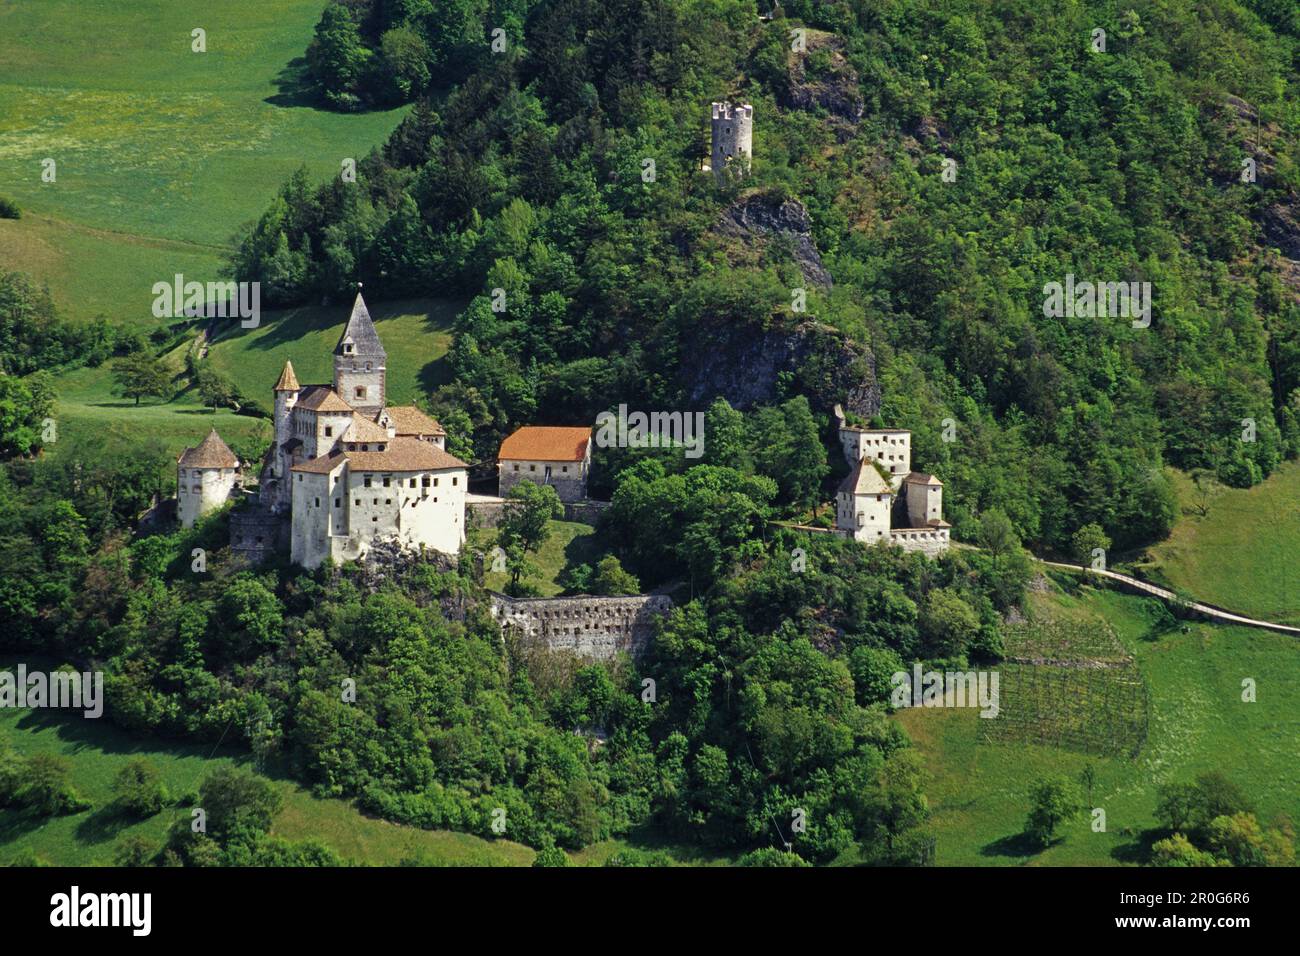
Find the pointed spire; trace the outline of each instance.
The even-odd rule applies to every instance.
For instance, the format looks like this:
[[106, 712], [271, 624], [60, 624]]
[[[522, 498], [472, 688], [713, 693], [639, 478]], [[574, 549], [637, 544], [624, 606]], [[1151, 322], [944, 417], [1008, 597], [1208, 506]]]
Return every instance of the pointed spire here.
[[282, 373], [277, 383], [274, 387], [274, 391], [297, 391], [301, 389], [293, 369], [291, 361], [286, 360]]
[[335, 355], [364, 356], [382, 359], [386, 358], [386, 354], [378, 335], [359, 288], [357, 295], [349, 318], [334, 352]]

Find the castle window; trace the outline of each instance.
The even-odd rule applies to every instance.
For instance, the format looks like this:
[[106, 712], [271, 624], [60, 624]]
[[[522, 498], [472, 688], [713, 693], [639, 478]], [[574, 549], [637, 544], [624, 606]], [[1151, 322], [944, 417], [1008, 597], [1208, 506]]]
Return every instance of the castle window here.
[[386, 505], [391, 505], [392, 503], [392, 498], [388, 498], [384, 500]]
[[344, 353], [351, 353], [353, 350], [353, 345], [350, 343], [346, 343], [344, 346]]
[[372, 499], [372, 504], [377, 505], [379, 499], [376, 497]]
[[422, 487], [430, 487], [430, 477], [426, 475], [427, 476], [422, 476]]
[[390, 487], [391, 478], [387, 475], [383, 477], [383, 487]]
[[356, 507], [360, 507], [361, 503], [361, 499], [357, 498], [358, 499], [354, 499], [354, 504]]
[[530, 464], [529, 468], [530, 472], [535, 472], [536, 470], [536, 465], [534, 464]]
[[413, 477], [409, 479], [409, 488], [415, 488], [417, 484], [416, 479]]
[[298, 476], [298, 481], [301, 483], [303, 479], [303, 477], [300, 473]]
[[363, 481], [364, 487], [369, 488], [372, 482], [371, 475], [368, 474], [364, 476]]
[[341, 498], [336, 497], [334, 502], [334, 506], [337, 508], [341, 507]]
[[563, 466], [562, 467], [562, 472], [567, 473], [569, 469], [567, 465]]
[[366, 396], [366, 388], [363, 386], [356, 386], [354, 392], [355, 390], [355, 397], [359, 399], [364, 399]]
[[332, 426], [326, 426], [324, 429], [324, 433], [325, 437], [332, 437], [333, 431]]
[[457, 486], [458, 484], [458, 477], [453, 477], [452, 480], [453, 486]]
[[314, 507], [320, 508], [320, 499], [321, 498], [317, 497], [314, 500]]
[[516, 473], [517, 472], [519, 471], [519, 466], [516, 462], [516, 464], [514, 464], [513, 469]]
[[378, 519], [378, 516], [372, 516], [372, 523], [377, 523]]
[[381, 452], [386, 450], [386, 443], [379, 443], [377, 446], [377, 450]]
[[372, 363], [370, 362], [366, 362], [365, 364], [365, 368], [368, 372], [372, 370]]
[[439, 484], [439, 480], [436, 476], [433, 480], [433, 486], [437, 488]]

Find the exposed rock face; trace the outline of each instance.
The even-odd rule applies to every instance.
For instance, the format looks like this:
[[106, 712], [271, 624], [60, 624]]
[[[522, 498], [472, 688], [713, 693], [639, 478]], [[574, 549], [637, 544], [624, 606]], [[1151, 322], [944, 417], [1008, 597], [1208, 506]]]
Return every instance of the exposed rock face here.
[[865, 108], [858, 74], [843, 55], [843, 41], [835, 35], [808, 29], [806, 40], [808, 48], [804, 54], [791, 54], [788, 86], [784, 106], [804, 110], [824, 109], [838, 122], [842, 139], [847, 137], [862, 118]]
[[805, 207], [795, 199], [784, 199], [765, 192], [744, 197], [727, 207], [715, 230], [719, 235], [741, 240], [744, 250], [756, 252], [760, 260], [767, 255], [774, 239], [789, 249], [805, 280], [822, 288], [830, 288], [834, 282], [823, 264], [811, 233], [811, 220]]
[[811, 395], [813, 406], [827, 411], [841, 400], [848, 410], [867, 419], [879, 412], [881, 396], [875, 373], [874, 356], [866, 349], [823, 324], [810, 320], [797, 323], [773, 324], [765, 328], [716, 322], [703, 324], [692, 330], [682, 347], [680, 365], [687, 406], [703, 408], [719, 395], [738, 409], [780, 400], [779, 377], [784, 373], [792, 376], [799, 389]]

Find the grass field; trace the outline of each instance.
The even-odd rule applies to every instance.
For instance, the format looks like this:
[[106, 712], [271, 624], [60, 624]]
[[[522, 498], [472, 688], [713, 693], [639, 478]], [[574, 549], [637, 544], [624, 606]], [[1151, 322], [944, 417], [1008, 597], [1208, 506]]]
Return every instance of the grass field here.
[[[550, 597], [560, 594], [563, 589], [556, 579], [566, 568], [585, 563], [593, 566], [606, 552], [596, 541], [594, 527], [583, 523], [553, 520], [549, 522], [550, 536], [530, 559], [539, 568], [539, 575], [527, 582], [537, 588], [541, 596]], [[508, 582], [508, 574], [489, 572], [485, 574], [485, 587], [503, 592]], [[494, 531], [480, 532], [480, 538], [472, 546], [490, 552], [495, 543], [496, 536]]]
[[[60, 442], [71, 444], [89, 433], [136, 434], [160, 438], [173, 454], [199, 441], [214, 425], [228, 443], [270, 439], [270, 421], [202, 407], [192, 387], [180, 392], [167, 402], [144, 398], [140, 404], [113, 395], [110, 365], [92, 369], [79, 369], [58, 380], [58, 419]], [[215, 368], [232, 379], [244, 395], [269, 409], [272, 402], [272, 389], [287, 358], [292, 361], [301, 384], [332, 380], [332, 353], [348, 314], [350, 303], [327, 307], [312, 307], [265, 314], [258, 329], [242, 330], [235, 321], [227, 334], [213, 342], [208, 358]], [[370, 309], [388, 354], [388, 386], [390, 403], [407, 403], [439, 386], [446, 378], [444, 358], [451, 341], [450, 325], [459, 305], [441, 300], [419, 299], [379, 304]], [[185, 346], [180, 346], [166, 357], [181, 386]]]
[[[345, 158], [359, 158], [383, 141], [400, 120], [403, 110], [344, 115], [315, 108], [302, 89], [301, 58], [323, 6], [322, 0], [226, 0], [218, 5], [196, 0], [141, 0], [123, 17], [119, 0], [30, 0], [0, 4], [0, 191], [19, 203], [25, 217], [0, 227], [0, 263], [48, 282], [58, 303], [74, 321], [101, 314], [130, 325], [150, 325], [150, 286], [179, 272], [202, 281], [211, 280], [237, 226], [260, 215], [272, 195], [294, 170], [305, 165], [314, 181], [336, 174]], [[207, 53], [191, 52], [191, 30], [206, 30]], [[55, 160], [55, 182], [42, 181], [42, 161]]]
[[1198, 599], [1241, 613], [1283, 623], [1300, 625], [1300, 462], [1286, 462], [1266, 482], [1249, 489], [1224, 488], [1211, 497], [1206, 517], [1196, 513], [1192, 484], [1185, 476], [1175, 474], [1175, 485], [1185, 511], [1170, 538], [1149, 549], [1154, 563], [1146, 569], [1151, 577], [1190, 591]]
[[[928, 789], [937, 835], [937, 862], [941, 865], [1112, 865], [1138, 862], [1145, 832], [1153, 828], [1158, 784], [1192, 779], [1198, 773], [1217, 769], [1239, 784], [1258, 806], [1262, 820], [1282, 812], [1300, 819], [1300, 789], [1296, 767], [1300, 760], [1300, 641], [1266, 632], [1197, 623], [1153, 639], [1141, 599], [1084, 586], [1075, 596], [1057, 593], [1034, 598], [1035, 614], [1108, 621], [1146, 679], [1151, 689], [1151, 720], [1147, 743], [1136, 759], [1100, 758], [1029, 743], [990, 743], [982, 741], [975, 710], [901, 710], [897, 718], [918, 746], [933, 777]], [[1065, 828], [1063, 841], [1042, 852], [1025, 846], [1019, 835], [1029, 808], [1028, 789], [1040, 775], [1059, 772], [1076, 779], [1087, 763], [1097, 770], [1092, 805], [1105, 809], [1107, 832], [1093, 832], [1084, 816]], [[1259, 690], [1257, 703], [1241, 702], [1241, 682], [1246, 676], [1256, 679]]]
[[[120, 816], [111, 809], [113, 779], [122, 766], [135, 757], [144, 757], [158, 767], [168, 788], [175, 793], [197, 792], [200, 781], [216, 767], [248, 758], [228, 748], [213, 754], [212, 745], [196, 746], [136, 738], [123, 733], [104, 720], [92, 721], [48, 712], [0, 709], [0, 732], [25, 756], [40, 751], [59, 753], [71, 763], [70, 782], [94, 806], [82, 813], [36, 820], [12, 810], [0, 810], [0, 863], [29, 850], [51, 865], [112, 865], [115, 844], [124, 836], [139, 834], [160, 847], [173, 820], [188, 815], [186, 808], [168, 808], [149, 819], [137, 822]], [[272, 833], [293, 840], [318, 839], [352, 862], [373, 865], [394, 865], [405, 859], [418, 859], [432, 865], [528, 865], [534, 854], [530, 847], [504, 840], [488, 841], [468, 834], [420, 830], [366, 817], [345, 800], [319, 799], [289, 780], [275, 779], [274, 784], [283, 796], [283, 808], [273, 823]]]

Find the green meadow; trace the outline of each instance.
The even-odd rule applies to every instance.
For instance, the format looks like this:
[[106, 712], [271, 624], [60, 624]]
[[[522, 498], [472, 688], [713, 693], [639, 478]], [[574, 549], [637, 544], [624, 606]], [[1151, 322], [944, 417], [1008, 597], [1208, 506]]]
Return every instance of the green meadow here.
[[[301, 89], [302, 53], [323, 7], [321, 0], [230, 0], [217, 4], [194, 0], [140, 0], [132, 17], [122, 17], [119, 0], [42, 0], [0, 4], [0, 190], [21, 205], [23, 219], [0, 226], [0, 264], [47, 282], [67, 317], [78, 320], [101, 314], [130, 325], [150, 326], [151, 285], [178, 272], [202, 281], [213, 279], [236, 228], [260, 215], [272, 195], [293, 171], [304, 164], [314, 181], [336, 174], [345, 158], [359, 158], [384, 141], [404, 111], [343, 114], [317, 109]], [[192, 52], [191, 32], [206, 30], [206, 53]], [[43, 160], [54, 159], [55, 181], [42, 181]]]
[[[607, 551], [596, 540], [594, 527], [583, 523], [553, 520], [548, 523], [550, 536], [529, 559], [538, 568], [538, 575], [527, 582], [537, 588], [540, 596], [549, 597], [558, 595], [564, 590], [558, 579], [564, 569], [585, 563], [594, 566]], [[507, 573], [487, 570], [483, 583], [490, 589], [504, 591], [508, 581]], [[470, 546], [490, 552], [496, 541], [495, 531], [479, 531]]]
[[[928, 791], [937, 838], [936, 860], [939, 865], [1134, 865], [1153, 836], [1158, 786], [1216, 769], [1238, 784], [1256, 804], [1262, 821], [1282, 813], [1300, 819], [1300, 794], [1294, 770], [1300, 758], [1300, 641], [1263, 631], [1198, 623], [1153, 637], [1142, 599], [1084, 585], [1071, 594], [1059, 591], [1034, 598], [1033, 614], [1109, 622], [1147, 680], [1151, 695], [1151, 716], [1146, 744], [1135, 759], [1097, 757], [1033, 743], [984, 742], [975, 710], [902, 710], [897, 717], [922, 753], [932, 777]], [[1063, 840], [1043, 851], [1026, 846], [1020, 835], [1030, 807], [1029, 789], [1039, 776], [1059, 772], [1076, 780], [1086, 764], [1096, 769], [1092, 806], [1105, 810], [1106, 832], [1093, 832], [1091, 818], [1083, 815], [1062, 830]], [[1242, 702], [1242, 680], [1254, 678], [1259, 693], [1255, 703]]]
[[1300, 537], [1300, 462], [1286, 462], [1266, 481], [1249, 489], [1218, 488], [1208, 499], [1205, 516], [1200, 514], [1200, 501], [1189, 478], [1180, 474], [1173, 475], [1184, 513], [1170, 537], [1150, 549], [1150, 563], [1145, 569], [1152, 578], [1185, 589], [1201, 600], [1237, 612], [1281, 623], [1300, 624], [1300, 570], [1297, 547]]
[[[28, 852], [49, 865], [82, 866], [112, 865], [117, 842], [126, 836], [139, 836], [161, 847], [174, 820], [188, 818], [190, 805], [170, 807], [143, 821], [122, 816], [113, 806], [113, 778], [132, 759], [145, 758], [157, 766], [170, 793], [183, 796], [196, 794], [202, 779], [215, 768], [235, 762], [250, 766], [248, 755], [232, 749], [138, 738], [118, 730], [105, 719], [95, 720], [43, 711], [0, 709], [0, 733], [23, 755], [49, 751], [67, 759], [70, 768], [68, 780], [93, 807], [80, 813], [50, 818], [35, 818], [24, 812], [0, 809], [0, 865]], [[529, 847], [506, 840], [486, 840], [469, 834], [421, 830], [367, 817], [346, 800], [318, 798], [288, 779], [272, 775], [273, 784], [280, 792], [284, 803], [272, 826], [272, 833], [289, 840], [319, 840], [350, 862], [368, 865], [394, 865], [408, 859], [431, 865], [529, 865], [535, 853]]]
[[[78, 369], [59, 379], [58, 425], [60, 442], [71, 444], [87, 434], [144, 435], [159, 438], [175, 454], [201, 439], [212, 426], [229, 442], [269, 441], [270, 421], [223, 409], [216, 412], [202, 406], [195, 391], [183, 374], [187, 341], [164, 356], [174, 372], [177, 391], [169, 400], [143, 399], [140, 404], [114, 395], [110, 365]], [[341, 302], [328, 307], [307, 307], [264, 314], [258, 328], [244, 330], [232, 319], [227, 330], [211, 344], [208, 359], [214, 368], [229, 377], [245, 397], [270, 410], [273, 388], [287, 359], [292, 361], [300, 383], [327, 382], [332, 379], [332, 354], [352, 304]], [[388, 387], [392, 404], [408, 403], [438, 387], [447, 377], [444, 358], [451, 342], [451, 324], [459, 305], [441, 300], [419, 299], [380, 303], [370, 309], [389, 356]]]

